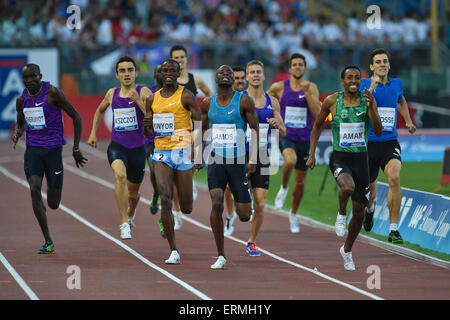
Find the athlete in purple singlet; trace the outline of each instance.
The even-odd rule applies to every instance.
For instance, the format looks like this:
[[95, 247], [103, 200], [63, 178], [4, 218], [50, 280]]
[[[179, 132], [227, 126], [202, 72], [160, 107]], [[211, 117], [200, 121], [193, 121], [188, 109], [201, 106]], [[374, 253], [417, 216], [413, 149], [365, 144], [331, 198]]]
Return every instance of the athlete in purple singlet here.
[[115, 179], [115, 195], [121, 219], [120, 230], [122, 239], [131, 239], [131, 228], [134, 224], [135, 212], [140, 197], [139, 190], [145, 171], [145, 137], [143, 133], [143, 119], [145, 115], [145, 99], [152, 94], [149, 88], [136, 85], [135, 81], [137, 73], [135, 60], [125, 55], [116, 62], [116, 77], [120, 82], [121, 87], [109, 89], [107, 93], [95, 112], [92, 129], [88, 141], [89, 146], [97, 147], [96, 131], [108, 107], [112, 106], [113, 116], [113, 121], [111, 137], [111, 142], [107, 151], [109, 163], [114, 173]]
[[14, 149], [26, 127], [26, 149], [24, 159], [24, 168], [31, 192], [33, 210], [45, 239], [45, 244], [37, 251], [42, 254], [54, 252], [54, 245], [49, 232], [46, 214], [46, 208], [42, 200], [41, 189], [44, 173], [47, 181], [47, 203], [50, 208], [58, 209], [61, 199], [63, 180], [62, 148], [66, 142], [63, 136], [63, 122], [62, 109], [73, 119], [74, 132], [73, 155], [77, 167], [83, 167], [87, 160], [81, 153], [79, 149], [79, 144], [82, 128], [81, 116], [73, 106], [66, 98], [63, 92], [49, 83], [41, 81], [42, 77], [39, 66], [35, 64], [28, 64], [22, 68], [22, 77], [25, 87], [23, 94], [16, 100], [17, 123], [14, 135], [12, 139]]
[[286, 129], [286, 137], [280, 139], [280, 147], [284, 160], [282, 172], [282, 184], [275, 200], [275, 207], [282, 209], [288, 192], [290, 175], [295, 166], [295, 184], [292, 195], [292, 205], [289, 217], [290, 223], [290, 228], [292, 233], [299, 233], [300, 229], [297, 212], [299, 207], [304, 193], [307, 171], [306, 163], [309, 153], [309, 149], [312, 117], [316, 118], [320, 111], [319, 92], [317, 86], [313, 83], [303, 79], [306, 70], [306, 60], [304, 56], [298, 53], [294, 53], [290, 58], [289, 63], [290, 80], [275, 82], [268, 91], [269, 94], [279, 99], [280, 103], [281, 113]]

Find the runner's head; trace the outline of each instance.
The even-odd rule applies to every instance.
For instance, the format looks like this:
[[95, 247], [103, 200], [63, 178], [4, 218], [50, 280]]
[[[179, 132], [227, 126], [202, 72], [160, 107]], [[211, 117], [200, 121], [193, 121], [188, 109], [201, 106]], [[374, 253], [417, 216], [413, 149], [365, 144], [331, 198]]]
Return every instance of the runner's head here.
[[159, 87], [162, 87], [161, 70], [162, 65], [160, 64], [158, 64], [154, 70], [154, 77], [156, 81], [156, 85]]
[[222, 65], [217, 69], [216, 76], [216, 82], [219, 86], [220, 87], [232, 87], [234, 82], [234, 75], [232, 67], [228, 65]]
[[34, 64], [26, 64], [22, 69], [22, 78], [24, 85], [28, 91], [29, 93], [33, 94], [37, 93], [40, 89], [41, 87], [41, 83], [42, 75], [40, 72], [40, 68], [38, 65]]
[[293, 53], [295, 54], [292, 54], [289, 60], [289, 72], [296, 80], [301, 79], [306, 71], [307, 67], [306, 63], [306, 59], [303, 54], [297, 53]]
[[166, 59], [161, 65], [161, 80], [164, 86], [165, 85], [175, 85], [177, 84], [177, 80], [180, 75], [180, 65], [176, 60], [172, 59]]
[[372, 51], [370, 57], [370, 69], [373, 73], [373, 74], [383, 78], [387, 76], [390, 69], [390, 66], [388, 53], [385, 49], [381, 48]]
[[361, 84], [361, 72], [358, 66], [351, 65], [344, 68], [341, 73], [341, 83], [344, 88], [344, 92], [354, 94], [358, 92]]
[[123, 56], [117, 61], [116, 66], [116, 78], [120, 81], [121, 85], [126, 86], [130, 86], [134, 84], [137, 76], [138, 74], [136, 66], [134, 59], [128, 56]]
[[249, 85], [256, 87], [261, 86], [262, 86], [263, 83], [265, 79], [264, 65], [261, 61], [257, 60], [252, 60], [247, 64], [246, 71], [247, 75], [246, 79], [249, 81]]
[[244, 67], [240, 66], [235, 66], [234, 68], [233, 66], [234, 81], [233, 86], [233, 90], [240, 92], [244, 91], [246, 88], [246, 73]]
[[187, 50], [184, 46], [180, 45], [176, 45], [170, 48], [170, 58], [173, 59], [178, 62], [180, 66], [180, 70], [184, 70], [186, 68], [187, 62]]

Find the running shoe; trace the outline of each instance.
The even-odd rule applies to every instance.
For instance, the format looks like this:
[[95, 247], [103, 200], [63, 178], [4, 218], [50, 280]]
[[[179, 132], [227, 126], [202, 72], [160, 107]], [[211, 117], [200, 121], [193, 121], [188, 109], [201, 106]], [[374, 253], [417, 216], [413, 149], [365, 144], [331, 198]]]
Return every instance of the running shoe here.
[[166, 238], [167, 238], [164, 228], [161, 218], [160, 220], [159, 218], [158, 223], [160, 231], [161, 237], [165, 239]]
[[347, 252], [347, 254], [344, 250], [344, 246], [342, 246], [339, 251], [344, 261], [344, 268], [349, 271], [353, 271], [356, 269], [352, 258], [352, 252]]
[[209, 267], [212, 269], [224, 269], [226, 265], [226, 260], [223, 256], [219, 256], [217, 260], [214, 264]]
[[121, 239], [123, 240], [127, 240], [132, 238], [131, 233], [131, 228], [129, 223], [127, 222], [124, 223], [120, 225]]
[[[372, 228], [374, 223], [374, 218], [373, 220], [374, 214], [374, 209], [371, 213], [368, 207], [365, 207], [364, 212], [365, 213], [363, 222], [364, 230], [368, 232], [370, 232]], [[373, 205], [373, 210], [375, 207], [375, 205]]]
[[180, 257], [179, 253], [175, 250], [174, 249], [171, 253], [170, 257], [166, 260], [165, 261], [166, 264], [180, 264]]
[[182, 213], [181, 211], [175, 212], [177, 211], [172, 211], [172, 213], [174, 217], [174, 230], [178, 230], [181, 229], [182, 225]]
[[346, 227], [346, 216], [342, 216], [338, 213], [335, 224], [335, 232], [337, 236], [342, 237], [345, 235]]
[[153, 195], [152, 201], [150, 207], [150, 211], [153, 215], [157, 213], [159, 206], [158, 204], [159, 200], [159, 194], [155, 193]]
[[275, 207], [278, 209], [282, 209], [284, 205], [285, 200], [288, 193], [289, 187], [285, 189], [284, 190], [283, 186], [280, 186], [280, 190], [278, 192], [276, 196], [275, 203]]
[[236, 212], [234, 210], [233, 213], [231, 217], [227, 216], [226, 221], [226, 223], [224, 233], [226, 235], [230, 235], [234, 232], [234, 228], [233, 224], [237, 216]]
[[246, 249], [249, 256], [260, 256], [261, 254], [257, 247], [256, 247], [255, 243], [250, 243], [250, 241], [247, 245], [247, 249]]
[[54, 245], [52, 241], [46, 241], [44, 245], [39, 249], [38, 249], [37, 253], [40, 254], [47, 254], [54, 253]]
[[388, 238], [388, 242], [390, 242], [394, 244], [402, 244], [403, 242], [403, 240], [398, 230], [395, 230], [390, 232]]
[[299, 215], [290, 213], [289, 214], [290, 229], [291, 233], [300, 233], [300, 226], [298, 216]]

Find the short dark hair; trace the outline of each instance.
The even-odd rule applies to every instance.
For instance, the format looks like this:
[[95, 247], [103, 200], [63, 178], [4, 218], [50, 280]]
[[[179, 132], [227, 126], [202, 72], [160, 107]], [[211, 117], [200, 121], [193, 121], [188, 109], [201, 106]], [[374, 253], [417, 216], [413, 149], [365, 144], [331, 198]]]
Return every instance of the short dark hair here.
[[291, 63], [293, 59], [301, 58], [304, 62], [306, 68], [307, 65], [305, 56], [299, 53], [295, 53], [293, 54], [292, 54], [289, 60], [289, 68], [291, 65]]
[[180, 45], [175, 45], [171, 47], [170, 52], [170, 57], [172, 57], [173, 50], [174, 51], [183, 50], [185, 53], [187, 57], [187, 50], [184, 46]]
[[244, 74], [246, 70], [245, 69], [243, 66], [235, 66], [232, 68], [233, 72], [244, 72]]
[[124, 56], [122, 57], [117, 61], [116, 66], [116, 74], [118, 71], [118, 65], [123, 62], [132, 62], [134, 66], [136, 71], [137, 71], [137, 68], [135, 60], [129, 56]]
[[361, 76], [361, 71], [359, 67], [354, 65], [348, 65], [350, 66], [346, 66], [341, 72], [341, 79], [344, 79], [345, 77], [345, 72], [350, 69], [354, 69], [359, 71], [357, 72], [359, 72]]
[[26, 64], [23, 68], [25, 68], [29, 69], [35, 73], [40, 74], [40, 68], [37, 64], [31, 63], [30, 64]]
[[177, 68], [178, 71], [180, 71], [180, 64], [175, 60], [170, 58], [166, 60], [162, 63], [161, 64], [161, 68], [163, 64], [168, 63], [174, 64]]
[[384, 54], [386, 54], [388, 57], [389, 59], [389, 55], [386, 49], [382, 48], [378, 48], [374, 50], [373, 50], [370, 55], [370, 64], [373, 64], [373, 59], [375, 55]]

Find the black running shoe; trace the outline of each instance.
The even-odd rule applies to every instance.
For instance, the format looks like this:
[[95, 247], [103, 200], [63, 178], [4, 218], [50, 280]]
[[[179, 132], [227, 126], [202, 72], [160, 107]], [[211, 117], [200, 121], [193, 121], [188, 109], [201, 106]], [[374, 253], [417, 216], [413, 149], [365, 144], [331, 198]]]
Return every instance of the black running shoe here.
[[402, 244], [403, 242], [403, 240], [398, 230], [395, 230], [390, 232], [388, 238], [388, 242], [390, 242], [394, 244]]
[[158, 202], [159, 198], [159, 196], [156, 192], [155, 194], [154, 192], [152, 200], [150, 207], [150, 211], [153, 215], [157, 213], [159, 206]]
[[370, 232], [373, 226], [374, 222], [373, 218], [374, 214], [374, 212], [369, 212], [368, 208], [366, 207], [364, 210], [365, 213], [363, 222], [363, 226], [365, 231]]

